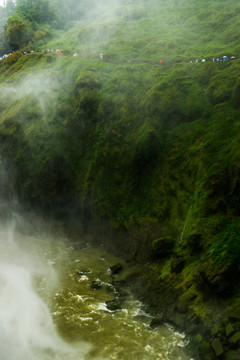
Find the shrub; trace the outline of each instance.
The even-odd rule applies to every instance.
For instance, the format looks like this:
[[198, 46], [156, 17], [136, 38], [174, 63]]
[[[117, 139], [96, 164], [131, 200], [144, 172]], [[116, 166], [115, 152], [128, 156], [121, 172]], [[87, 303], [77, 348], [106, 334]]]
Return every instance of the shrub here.
[[228, 263], [234, 264], [239, 262], [240, 252], [240, 224], [237, 222], [235, 222], [226, 227], [224, 231], [215, 236], [213, 243], [210, 250], [211, 257], [214, 264], [222, 265]]
[[22, 16], [18, 15], [15, 14], [8, 18], [6, 29], [6, 32], [10, 46], [15, 50], [19, 49], [27, 45], [30, 40], [31, 40], [33, 33], [32, 27], [30, 22]]
[[3, 62], [4, 65], [6, 66], [10, 66], [17, 62], [22, 55], [23, 54], [19, 51], [16, 51], [14, 52], [7, 57]]
[[33, 41], [37, 41], [41, 39], [43, 39], [49, 36], [50, 34], [50, 33], [49, 29], [45, 28], [41, 28], [34, 32]]

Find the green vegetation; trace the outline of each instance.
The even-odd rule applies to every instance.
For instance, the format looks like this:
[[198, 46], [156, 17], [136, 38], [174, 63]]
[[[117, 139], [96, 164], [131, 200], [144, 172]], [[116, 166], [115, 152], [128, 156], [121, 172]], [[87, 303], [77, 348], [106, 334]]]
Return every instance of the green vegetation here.
[[[15, 170], [15, 189], [23, 203], [37, 206], [46, 212], [56, 208], [65, 214], [72, 204], [78, 204], [76, 212], [80, 218], [90, 218], [96, 213], [117, 231], [132, 234], [140, 249], [143, 240], [146, 254], [152, 255], [151, 276], [157, 289], [164, 282], [169, 283], [169, 293], [176, 291], [180, 299], [189, 309], [188, 322], [201, 321], [207, 329], [206, 333], [216, 345], [214, 328], [222, 321], [227, 327], [229, 318], [239, 319], [235, 304], [239, 304], [240, 209], [239, 202], [240, 189], [239, 140], [240, 117], [239, 36], [240, 8], [237, 0], [221, 1], [174, 1], [122, 1], [106, 7], [103, 11], [81, 1], [75, 13], [67, 8], [61, 22], [61, 5], [57, 16], [51, 9], [52, 4], [44, 1], [41, 14], [33, 1], [20, 2], [15, 13], [9, 17], [5, 33], [13, 49], [61, 49], [64, 55], [37, 53], [21, 56], [21, 52], [16, 52], [0, 64], [0, 141], [1, 158], [10, 162]], [[211, 318], [208, 301], [216, 296], [221, 300], [229, 317], [224, 320]], [[223, 62], [190, 63], [190, 60], [206, 58], [210, 60], [225, 54], [237, 56], [235, 60]], [[201, 340], [203, 335], [193, 334], [206, 359], [211, 359], [212, 345]], [[228, 350], [226, 335], [218, 336]], [[98, 59], [100, 51], [104, 53], [104, 62]], [[239, 323], [234, 324], [234, 328], [239, 331]], [[159, 65], [159, 59], [163, 59], [163, 65]], [[179, 318], [171, 320], [178, 324]], [[77, 52], [80, 57], [72, 57]]]

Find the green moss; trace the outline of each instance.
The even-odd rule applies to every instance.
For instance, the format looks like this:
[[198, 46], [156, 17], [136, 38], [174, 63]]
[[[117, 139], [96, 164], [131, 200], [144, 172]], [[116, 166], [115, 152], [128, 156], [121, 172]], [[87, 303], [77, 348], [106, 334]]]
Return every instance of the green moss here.
[[230, 263], [233, 267], [236, 262], [238, 264], [240, 253], [240, 240], [239, 242], [240, 230], [239, 223], [240, 222], [236, 221], [232, 223], [225, 227], [224, 231], [215, 236], [210, 251], [211, 257], [215, 265], [218, 265], [220, 268], [224, 264]]
[[[119, 13], [116, 20], [89, 24], [79, 23], [68, 32], [61, 32], [44, 47], [63, 49], [64, 56], [38, 53], [21, 56], [8, 66], [0, 65], [0, 101], [1, 119], [0, 123], [1, 157], [10, 159], [16, 170], [15, 189], [20, 199], [32, 205], [40, 205], [44, 211], [52, 207], [66, 207], [65, 213], [69, 211], [68, 204], [82, 203], [77, 212], [78, 219], [98, 213], [116, 229], [130, 230], [135, 226], [139, 230], [135, 240], [140, 242], [143, 238], [154, 259], [151, 267], [156, 287], [163, 282], [169, 282], [179, 294], [179, 301], [191, 305], [191, 317], [206, 322], [210, 316], [205, 301], [211, 289], [225, 291], [226, 278], [231, 275], [234, 284], [226, 296], [239, 293], [239, 260], [240, 252], [239, 203], [240, 189], [239, 166], [240, 149], [239, 92], [239, 60], [218, 64], [210, 61], [204, 64], [193, 64], [188, 61], [203, 57], [210, 59], [239, 49], [233, 33], [239, 18], [236, 1], [218, 2], [203, 1], [181, 2], [152, 1], [143, 13], [135, 4]], [[184, 260], [184, 268], [177, 274], [171, 272], [171, 264], [179, 257]], [[229, 316], [239, 317], [238, 301], [225, 309]], [[146, 228], [146, 221], [157, 224], [157, 231]], [[93, 47], [90, 41], [96, 34], [98, 42]], [[113, 33], [109, 39], [102, 39], [109, 30]], [[104, 52], [104, 61], [98, 60], [99, 52]], [[210, 40], [208, 33], [213, 27], [215, 31]], [[60, 327], [68, 325], [64, 319]], [[80, 57], [72, 56], [76, 51]], [[165, 62], [159, 66], [160, 58]]]

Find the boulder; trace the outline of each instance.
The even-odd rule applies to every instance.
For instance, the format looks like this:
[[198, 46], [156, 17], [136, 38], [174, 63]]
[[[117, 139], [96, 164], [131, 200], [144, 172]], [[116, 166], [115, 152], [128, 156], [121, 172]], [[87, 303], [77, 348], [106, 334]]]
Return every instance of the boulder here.
[[165, 322], [165, 320], [162, 314], [157, 314], [157, 316], [156, 314], [152, 320], [151, 319], [150, 326], [151, 328], [155, 328], [159, 326], [162, 326]]
[[166, 256], [170, 255], [173, 251], [173, 250], [175, 243], [173, 239], [169, 237], [161, 237], [154, 240], [151, 245], [151, 256], [157, 258], [165, 257]]
[[105, 302], [106, 304], [107, 309], [113, 311], [115, 311], [121, 309], [122, 301], [122, 300], [118, 298], [114, 298], [116, 299], [110, 300]]
[[91, 289], [94, 290], [100, 290], [102, 287], [102, 282], [99, 280], [94, 280], [96, 281], [92, 281], [91, 285]]
[[122, 268], [123, 270], [123, 265], [120, 263], [118, 263], [114, 265], [109, 268], [110, 272], [112, 275], [116, 275], [121, 272]]

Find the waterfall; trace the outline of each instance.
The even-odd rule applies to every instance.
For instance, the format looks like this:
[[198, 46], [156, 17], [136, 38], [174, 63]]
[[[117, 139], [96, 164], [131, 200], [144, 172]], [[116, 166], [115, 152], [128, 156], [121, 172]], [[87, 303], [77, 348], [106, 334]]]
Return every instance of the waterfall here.
[[185, 221], [182, 231], [180, 235], [179, 242], [182, 242], [184, 235], [187, 224], [189, 220], [189, 215], [192, 208], [192, 204], [189, 208], [189, 210], [187, 212]]

